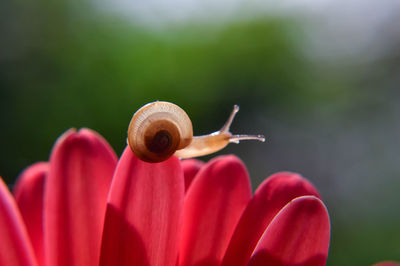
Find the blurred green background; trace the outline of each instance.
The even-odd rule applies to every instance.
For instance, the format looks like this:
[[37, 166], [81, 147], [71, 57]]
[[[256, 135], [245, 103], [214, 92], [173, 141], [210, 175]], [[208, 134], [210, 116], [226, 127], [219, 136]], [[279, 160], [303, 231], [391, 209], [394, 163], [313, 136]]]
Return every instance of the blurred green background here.
[[17, 0], [0, 2], [0, 174], [11, 187], [22, 169], [36, 161], [47, 160], [55, 139], [70, 127], [89, 127], [103, 135], [120, 155], [125, 146], [127, 126], [133, 113], [143, 104], [156, 100], [172, 101], [182, 107], [192, 119], [195, 134], [204, 134], [220, 129], [235, 103], [242, 107], [232, 127], [233, 133], [266, 134], [267, 143], [249, 142], [227, 147], [220, 154], [235, 153], [247, 164], [255, 188], [267, 176], [277, 171], [287, 170], [299, 172], [316, 185], [329, 209], [332, 223], [332, 236], [328, 265], [368, 265], [385, 259], [400, 260], [400, 200], [398, 192], [400, 188], [400, 87], [400, 4], [393, 0], [379, 2], [352, 0], [343, 5], [333, 1], [301, 0], [290, 2], [229, 1], [211, 2], [170, 0], [162, 2], [156, 0], [80, 1]]

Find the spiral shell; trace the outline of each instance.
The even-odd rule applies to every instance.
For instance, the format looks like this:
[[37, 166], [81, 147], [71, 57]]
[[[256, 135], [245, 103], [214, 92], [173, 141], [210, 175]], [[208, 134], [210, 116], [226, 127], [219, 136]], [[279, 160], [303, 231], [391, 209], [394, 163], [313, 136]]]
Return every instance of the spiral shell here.
[[191, 143], [193, 135], [193, 130], [191, 121], [185, 111], [178, 106], [169, 102], [158, 101], [147, 104], [138, 110], [132, 117], [128, 130], [128, 144], [137, 157], [146, 162], [160, 162], [165, 160], [174, 154], [176, 150], [182, 149]]

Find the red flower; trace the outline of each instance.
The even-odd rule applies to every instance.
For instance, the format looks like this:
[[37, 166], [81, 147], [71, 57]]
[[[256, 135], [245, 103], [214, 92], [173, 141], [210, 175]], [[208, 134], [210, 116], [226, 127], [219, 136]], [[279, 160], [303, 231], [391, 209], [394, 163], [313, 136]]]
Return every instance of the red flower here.
[[151, 164], [139, 161], [127, 147], [118, 162], [115, 154], [105, 140], [91, 130], [84, 129], [77, 132], [70, 130], [59, 138], [52, 151], [49, 163], [38, 163], [26, 169], [21, 176], [15, 188], [14, 193], [18, 208], [3, 182], [0, 183], [0, 265], [39, 265], [58, 266], [62, 265], [113, 266], [127, 265], [164, 266], [188, 265], [192, 266], [213, 265], [325, 265], [329, 248], [330, 226], [328, 213], [315, 188], [298, 174], [286, 172], [278, 173], [266, 179], [252, 197], [248, 173], [243, 163], [235, 156], [220, 156], [205, 164], [195, 160], [180, 161], [175, 156], [162, 163]]

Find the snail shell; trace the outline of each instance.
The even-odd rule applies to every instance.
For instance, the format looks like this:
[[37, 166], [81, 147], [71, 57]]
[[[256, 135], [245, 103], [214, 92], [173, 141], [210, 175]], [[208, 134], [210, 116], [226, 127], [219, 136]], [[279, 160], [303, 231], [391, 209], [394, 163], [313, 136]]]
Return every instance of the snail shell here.
[[191, 143], [193, 135], [193, 130], [191, 121], [185, 111], [178, 106], [169, 102], [158, 101], [147, 104], [138, 110], [133, 116], [128, 129], [128, 144], [137, 157], [146, 162], [160, 162], [167, 159], [174, 154], [176, 150], [182, 149]]

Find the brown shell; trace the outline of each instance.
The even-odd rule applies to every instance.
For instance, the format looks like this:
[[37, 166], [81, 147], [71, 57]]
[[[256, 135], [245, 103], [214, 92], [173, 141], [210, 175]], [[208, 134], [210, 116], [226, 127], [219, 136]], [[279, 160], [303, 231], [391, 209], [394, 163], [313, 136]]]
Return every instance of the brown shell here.
[[128, 130], [128, 144], [137, 157], [146, 162], [160, 162], [165, 160], [174, 154], [176, 150], [181, 149], [190, 144], [193, 134], [192, 124], [188, 116], [183, 109], [176, 105], [168, 102], [158, 101], [147, 104], [138, 110], [132, 117]]

